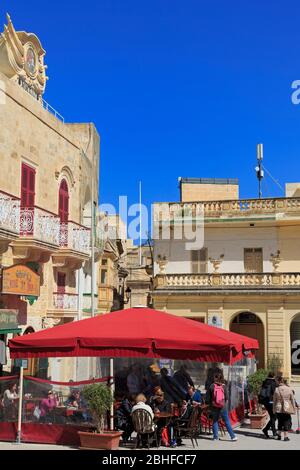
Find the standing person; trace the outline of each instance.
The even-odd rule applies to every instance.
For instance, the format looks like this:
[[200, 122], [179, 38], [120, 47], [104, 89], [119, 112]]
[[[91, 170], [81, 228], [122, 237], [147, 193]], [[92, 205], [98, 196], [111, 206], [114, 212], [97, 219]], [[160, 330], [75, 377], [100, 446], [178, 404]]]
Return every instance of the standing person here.
[[262, 431], [267, 439], [269, 438], [268, 432], [271, 428], [274, 437], [277, 435], [275, 423], [276, 417], [273, 411], [273, 398], [276, 387], [275, 374], [270, 372], [267, 378], [263, 383], [260, 393], [259, 398], [260, 403], [263, 404], [269, 415], [269, 420], [266, 426], [262, 430]]
[[186, 398], [186, 393], [184, 389], [174, 380], [174, 378], [168, 375], [168, 371], [166, 368], [162, 368], [160, 372], [161, 374], [160, 386], [163, 391], [165, 395], [166, 400], [167, 400], [171, 403], [176, 403], [180, 402]]
[[184, 364], [178, 369], [180, 370], [176, 371], [173, 377], [174, 379], [178, 384], [181, 388], [187, 391], [189, 386], [194, 386], [193, 380], [192, 379], [189, 374], [187, 370], [187, 366]]
[[219, 440], [218, 432], [219, 430], [219, 426], [218, 422], [220, 417], [224, 420], [225, 425], [228, 432], [232, 441], [237, 441], [237, 438], [234, 433], [230, 422], [227, 409], [228, 401], [228, 391], [226, 386], [224, 382], [223, 373], [217, 373], [214, 377], [214, 381], [209, 388], [206, 394], [206, 403], [210, 405], [211, 409], [211, 413], [213, 420], [213, 440]]
[[141, 392], [142, 388], [140, 377], [140, 369], [138, 365], [139, 364], [135, 364], [131, 367], [131, 371], [127, 377], [127, 385], [128, 391], [130, 395], [137, 395]]
[[284, 380], [282, 376], [277, 377], [278, 386], [275, 390], [273, 398], [273, 410], [276, 414], [278, 419], [278, 434], [277, 439], [281, 441], [282, 432], [284, 436], [284, 441], [289, 441], [288, 432], [290, 427], [291, 417], [292, 414], [295, 414], [296, 410], [294, 395], [292, 389], [288, 385], [284, 383]]

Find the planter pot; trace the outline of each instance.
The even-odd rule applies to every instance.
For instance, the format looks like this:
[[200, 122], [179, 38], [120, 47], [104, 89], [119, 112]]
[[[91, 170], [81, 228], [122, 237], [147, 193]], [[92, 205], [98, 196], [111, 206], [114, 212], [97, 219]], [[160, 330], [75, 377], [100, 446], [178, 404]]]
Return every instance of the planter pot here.
[[122, 434], [122, 432], [116, 431], [105, 431], [102, 433], [88, 432], [84, 432], [80, 431], [78, 432], [80, 440], [81, 448], [96, 449], [100, 449], [113, 450], [118, 449], [119, 445], [119, 441]]
[[263, 414], [249, 414], [250, 424], [250, 428], [253, 429], [261, 429], [264, 427], [266, 420], [267, 414], [265, 413]]

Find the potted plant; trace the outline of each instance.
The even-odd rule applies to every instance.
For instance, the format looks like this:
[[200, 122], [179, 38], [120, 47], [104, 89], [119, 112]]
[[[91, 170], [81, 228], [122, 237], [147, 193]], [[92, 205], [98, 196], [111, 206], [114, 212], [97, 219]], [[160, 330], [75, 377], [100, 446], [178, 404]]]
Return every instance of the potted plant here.
[[251, 429], [262, 429], [264, 425], [266, 418], [266, 412], [263, 408], [259, 401], [258, 397], [263, 383], [265, 379], [266, 379], [268, 375], [268, 371], [264, 369], [258, 369], [255, 373], [251, 374], [248, 378], [248, 382], [249, 390], [252, 396], [253, 400], [253, 407], [252, 411], [249, 415]]
[[110, 390], [106, 385], [96, 383], [86, 386], [83, 390], [82, 394], [89, 406], [90, 411], [96, 423], [96, 432], [88, 432], [78, 431], [81, 445], [82, 448], [97, 449], [102, 449], [113, 450], [118, 448], [120, 437], [123, 432], [115, 431], [104, 431], [105, 419], [105, 415], [110, 409], [113, 402], [113, 398]]

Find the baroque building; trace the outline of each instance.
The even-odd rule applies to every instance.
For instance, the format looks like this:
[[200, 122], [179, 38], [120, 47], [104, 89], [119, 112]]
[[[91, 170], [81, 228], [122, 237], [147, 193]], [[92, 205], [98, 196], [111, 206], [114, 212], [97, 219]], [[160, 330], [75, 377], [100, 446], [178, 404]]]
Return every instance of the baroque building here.
[[[257, 357], [258, 367], [265, 367], [270, 360], [276, 360], [286, 376], [297, 381], [300, 376], [300, 183], [286, 184], [286, 196], [279, 198], [257, 199], [239, 199], [238, 180], [182, 178], [180, 182], [180, 201], [154, 204], [154, 217], [155, 242], [154, 251], [154, 288], [153, 295], [154, 307], [259, 339], [260, 348]], [[198, 242], [193, 244], [193, 238], [197, 232], [199, 236]]]
[[[8, 15], [7, 23], [0, 37], [0, 238], [2, 285], [0, 297], [0, 337], [5, 343], [11, 334], [23, 334], [79, 319], [82, 315], [79, 285], [90, 274], [91, 250], [91, 212], [98, 205], [98, 179], [100, 138], [93, 123], [66, 123], [61, 115], [48, 105], [43, 98], [47, 81], [44, 49], [36, 34], [16, 30]], [[61, 376], [58, 360], [51, 361], [51, 370], [44, 360], [31, 360], [25, 373], [50, 375], [54, 380]], [[73, 361], [69, 361], [65, 375], [73, 377]], [[8, 363], [3, 368], [14, 367]]]

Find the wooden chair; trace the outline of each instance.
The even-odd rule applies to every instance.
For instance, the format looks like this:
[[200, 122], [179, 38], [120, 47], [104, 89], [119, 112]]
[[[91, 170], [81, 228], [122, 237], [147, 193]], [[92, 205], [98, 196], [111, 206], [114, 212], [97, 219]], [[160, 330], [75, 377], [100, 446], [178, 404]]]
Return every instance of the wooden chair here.
[[175, 423], [175, 427], [176, 437], [181, 439], [183, 437], [190, 439], [193, 447], [198, 446], [197, 438], [199, 437], [199, 411], [198, 407], [194, 407], [188, 420], [182, 420], [178, 419]]
[[142, 441], [142, 438], [145, 437], [147, 438], [147, 447], [150, 448], [150, 436], [154, 435], [153, 436], [156, 442], [156, 446], [158, 447], [158, 439], [157, 434], [153, 420], [152, 415], [145, 409], [141, 408], [133, 411], [132, 416], [133, 427], [135, 432], [137, 433], [137, 436], [135, 448], [138, 448]]

